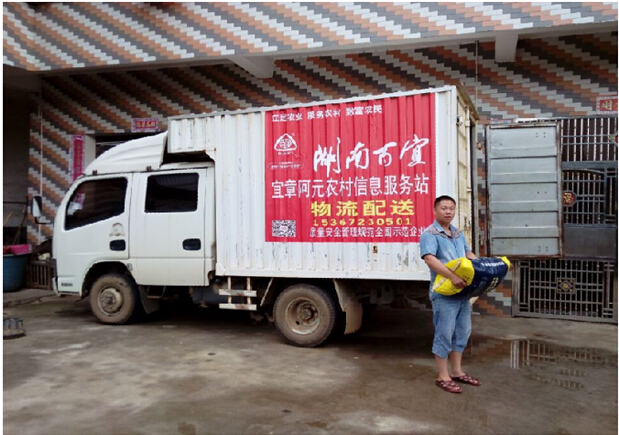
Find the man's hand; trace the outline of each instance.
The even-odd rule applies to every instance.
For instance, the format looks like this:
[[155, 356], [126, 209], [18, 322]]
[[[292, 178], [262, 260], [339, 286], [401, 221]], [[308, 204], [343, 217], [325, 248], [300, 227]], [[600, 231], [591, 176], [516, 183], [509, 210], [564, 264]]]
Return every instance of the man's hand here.
[[427, 253], [423, 258], [428, 267], [438, 274], [450, 279], [456, 288], [461, 289], [466, 288], [466, 283], [463, 279], [459, 277], [450, 270], [433, 255]]
[[455, 287], [459, 289], [463, 289], [466, 287], [466, 283], [463, 279], [456, 275], [452, 273], [450, 277], [449, 278], [452, 282]]

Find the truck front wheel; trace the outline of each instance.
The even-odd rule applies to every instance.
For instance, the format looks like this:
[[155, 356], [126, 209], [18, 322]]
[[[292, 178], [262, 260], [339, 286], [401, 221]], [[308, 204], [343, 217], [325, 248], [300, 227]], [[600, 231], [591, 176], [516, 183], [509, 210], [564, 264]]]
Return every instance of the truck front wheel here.
[[276, 327], [285, 340], [294, 345], [302, 347], [314, 347], [323, 343], [329, 336], [333, 330], [336, 322], [336, 307], [333, 298], [326, 292], [320, 288], [310, 285], [301, 284], [289, 287], [282, 292], [277, 299], [274, 308], [274, 315]]
[[139, 297], [135, 283], [131, 277], [119, 274], [106, 274], [97, 279], [92, 286], [90, 293], [90, 304], [93, 314], [102, 322], [108, 324], [124, 324], [128, 322], [134, 312]]

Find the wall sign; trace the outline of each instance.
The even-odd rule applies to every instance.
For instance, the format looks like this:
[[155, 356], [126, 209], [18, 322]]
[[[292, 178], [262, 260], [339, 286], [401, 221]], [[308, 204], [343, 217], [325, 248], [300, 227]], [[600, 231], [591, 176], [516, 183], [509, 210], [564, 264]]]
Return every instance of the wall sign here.
[[609, 96], [598, 96], [596, 100], [596, 112], [601, 114], [614, 113], [618, 112], [618, 95], [611, 95]]
[[71, 135], [71, 156], [72, 166], [71, 170], [72, 176], [72, 180], [75, 181], [79, 176], [83, 174], [84, 166], [84, 145], [85, 135]]
[[132, 118], [132, 124], [131, 131], [135, 133], [136, 132], [159, 132], [159, 120], [156, 118]]

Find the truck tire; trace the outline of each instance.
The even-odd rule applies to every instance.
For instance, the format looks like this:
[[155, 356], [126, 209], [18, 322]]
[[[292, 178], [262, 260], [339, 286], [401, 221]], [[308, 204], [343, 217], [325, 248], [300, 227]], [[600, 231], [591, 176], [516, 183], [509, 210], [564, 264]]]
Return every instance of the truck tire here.
[[97, 279], [91, 288], [90, 295], [90, 305], [93, 313], [100, 322], [107, 324], [124, 324], [128, 322], [134, 313], [136, 306], [139, 302], [139, 296], [135, 282], [131, 277], [119, 274], [106, 274]]
[[278, 297], [273, 310], [276, 327], [285, 340], [291, 344], [301, 347], [316, 347], [323, 343], [331, 334], [336, 323], [337, 314], [336, 305], [332, 297], [324, 290], [313, 285], [299, 284], [288, 287]]

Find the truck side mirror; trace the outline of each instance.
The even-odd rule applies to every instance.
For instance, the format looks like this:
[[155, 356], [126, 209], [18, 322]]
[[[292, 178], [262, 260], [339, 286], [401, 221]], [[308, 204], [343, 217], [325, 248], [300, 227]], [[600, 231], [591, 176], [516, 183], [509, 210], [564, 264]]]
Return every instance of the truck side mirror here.
[[37, 220], [41, 217], [42, 213], [42, 197], [37, 195], [38, 196], [33, 196], [31, 204], [31, 213], [35, 219], [36, 220]]
[[36, 224], [51, 224], [51, 222], [44, 222], [40, 220], [43, 215], [42, 211], [43, 207], [42, 204], [42, 198], [39, 194], [32, 197], [31, 206], [31, 213], [34, 218]]

